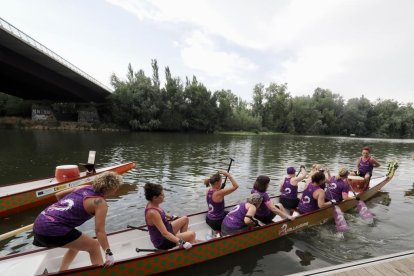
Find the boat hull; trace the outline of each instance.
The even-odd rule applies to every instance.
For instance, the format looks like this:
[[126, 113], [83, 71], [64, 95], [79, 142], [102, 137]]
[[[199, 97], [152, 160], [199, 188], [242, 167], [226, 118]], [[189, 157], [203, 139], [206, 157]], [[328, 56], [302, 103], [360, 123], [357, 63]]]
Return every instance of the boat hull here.
[[[105, 171], [111, 171], [122, 174], [134, 168], [135, 164], [132, 162], [122, 164], [120, 165], [98, 169], [96, 174], [92, 175], [86, 175], [84, 172], [82, 177], [63, 182], [56, 183], [54, 178], [32, 181], [34, 182], [45, 183], [41, 187], [33, 188], [26, 191], [16, 192], [11, 191], [10, 195], [3, 192], [3, 196], [0, 196], [0, 217], [4, 217], [24, 211], [31, 208], [55, 202], [56, 200], [55, 194], [58, 192], [69, 188], [92, 183], [96, 176]], [[19, 185], [30, 185], [30, 182], [0, 187], [4, 191], [16, 189], [14, 188]]]
[[[49, 250], [38, 250], [4, 257], [0, 259], [0, 272], [3, 268], [6, 275], [40, 275], [47, 268], [50, 275], [149, 275], [174, 270], [219, 258], [281, 237], [309, 227], [325, 223], [333, 218], [333, 208], [329, 207], [298, 216], [293, 221], [282, 220], [237, 234], [219, 238], [215, 238], [195, 245], [189, 251], [177, 248], [166, 251], [158, 251], [154, 253], [135, 253], [135, 247], [146, 248], [152, 248], [147, 232], [136, 230], [125, 230], [107, 235], [117, 261], [114, 266], [107, 268], [95, 266], [87, 266], [88, 260], [86, 253], [77, 257], [75, 268], [59, 273], [53, 273], [59, 266], [64, 250], [60, 248]], [[199, 237], [205, 235], [209, 228], [205, 223], [205, 212], [189, 215], [191, 229], [195, 231]], [[387, 176], [372, 180], [373, 187], [358, 196], [363, 200], [367, 200], [379, 192], [392, 178], [394, 174], [393, 172]], [[353, 198], [342, 202], [338, 205], [344, 212], [357, 206], [357, 200]], [[33, 260], [34, 272], [27, 272], [30, 260]], [[27, 268], [21, 268], [23, 262]], [[15, 269], [24, 269], [17, 272]]]

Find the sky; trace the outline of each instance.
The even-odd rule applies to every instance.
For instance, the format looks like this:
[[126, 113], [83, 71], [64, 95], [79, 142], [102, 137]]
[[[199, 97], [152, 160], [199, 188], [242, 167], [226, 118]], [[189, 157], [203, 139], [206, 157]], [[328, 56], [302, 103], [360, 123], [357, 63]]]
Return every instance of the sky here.
[[286, 83], [292, 96], [311, 95], [317, 87], [328, 89], [341, 95], [346, 99], [364, 96], [371, 100], [382, 99], [393, 99], [403, 103], [414, 102], [414, 15], [414, 1], [406, 0], [311, 0], [264, 0], [258, 1], [236, 0], [79, 0], [0, 0], [0, 17], [34, 38], [109, 87], [112, 72], [124, 79], [129, 62], [135, 70], [143, 69], [148, 76], [152, 76], [151, 59], [157, 59], [162, 77], [165, 66], [169, 66], [173, 76], [178, 76], [183, 79], [194, 75], [212, 91], [228, 89], [245, 100], [251, 101], [253, 88], [256, 83], [268, 84], [272, 82]]

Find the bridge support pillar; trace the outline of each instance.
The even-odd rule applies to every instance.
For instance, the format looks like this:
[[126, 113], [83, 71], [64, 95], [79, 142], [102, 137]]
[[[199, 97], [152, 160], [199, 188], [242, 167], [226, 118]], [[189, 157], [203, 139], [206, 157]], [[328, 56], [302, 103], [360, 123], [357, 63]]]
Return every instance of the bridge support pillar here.
[[81, 123], [99, 123], [100, 121], [98, 112], [95, 106], [91, 105], [87, 105], [89, 106], [80, 106], [78, 109], [78, 122]]
[[32, 104], [32, 120], [35, 121], [56, 121], [56, 118], [53, 112], [52, 106], [49, 104], [44, 104], [34, 103], [36, 104]]

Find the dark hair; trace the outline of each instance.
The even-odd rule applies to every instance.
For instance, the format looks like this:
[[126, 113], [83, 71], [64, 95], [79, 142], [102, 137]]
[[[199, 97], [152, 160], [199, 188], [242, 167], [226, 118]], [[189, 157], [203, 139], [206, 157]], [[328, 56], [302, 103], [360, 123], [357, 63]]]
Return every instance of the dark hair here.
[[152, 201], [153, 197], [159, 196], [162, 192], [163, 191], [163, 187], [159, 184], [155, 184], [151, 183], [147, 182], [144, 187], [145, 193], [145, 197], [148, 201]]
[[259, 175], [261, 176], [258, 176], [254, 184], [254, 189], [255, 189], [260, 192], [266, 192], [268, 187], [269, 181], [270, 183], [270, 179], [269, 177], [264, 175]]
[[371, 150], [368, 146], [366, 146], [361, 149], [363, 150], [367, 150], [370, 154]]
[[313, 175], [311, 179], [313, 183], [315, 183], [319, 184], [319, 182], [326, 179], [325, 174], [322, 172], [319, 171], [317, 172]]
[[216, 173], [209, 178], [205, 179], [204, 182], [207, 188], [210, 184], [211, 185], [218, 181], [221, 181], [221, 177], [222, 178], [219, 172]]

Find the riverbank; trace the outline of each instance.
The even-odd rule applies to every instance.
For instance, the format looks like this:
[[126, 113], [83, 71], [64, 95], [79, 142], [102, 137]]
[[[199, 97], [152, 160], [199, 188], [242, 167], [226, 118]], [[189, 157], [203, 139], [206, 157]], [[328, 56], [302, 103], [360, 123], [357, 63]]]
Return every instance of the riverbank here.
[[24, 129], [47, 130], [60, 130], [83, 131], [111, 131], [115, 132], [122, 131], [130, 131], [129, 129], [121, 128], [113, 124], [97, 123], [82, 123], [70, 121], [34, 121], [28, 118], [14, 117], [0, 117], [0, 129]]

